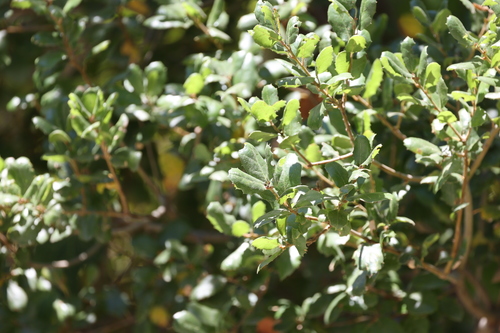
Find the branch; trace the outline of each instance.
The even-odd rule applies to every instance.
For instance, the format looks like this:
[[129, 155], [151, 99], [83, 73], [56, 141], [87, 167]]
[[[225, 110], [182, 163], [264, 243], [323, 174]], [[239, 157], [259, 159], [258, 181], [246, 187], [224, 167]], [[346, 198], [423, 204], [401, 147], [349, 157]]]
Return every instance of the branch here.
[[61, 35], [63, 42], [63, 44], [71, 64], [81, 75], [86, 84], [92, 87], [92, 83], [85, 70], [83, 66], [79, 62], [70, 44], [70, 42], [64, 30], [62, 22], [63, 18], [58, 18], [53, 15], [50, 9], [48, 9], [50, 15]]
[[[407, 136], [401, 132], [399, 128], [395, 127], [388, 121], [386, 117], [378, 113], [374, 114], [398, 139], [403, 140], [407, 138]], [[373, 109], [373, 106], [367, 101], [357, 94], [356, 96], [352, 96], [353, 99], [358, 102], [362, 104], [369, 109]]]
[[413, 176], [410, 174], [400, 173], [402, 172], [397, 171], [390, 167], [375, 160], [373, 160], [372, 163], [381, 170], [390, 175], [404, 180], [408, 182], [414, 182], [419, 183], [425, 178], [423, 177]]
[[344, 155], [339, 156], [331, 159], [315, 162], [310, 162], [310, 166], [314, 166], [327, 164], [333, 162], [345, 159], [350, 157], [353, 156], [353, 153], [351, 152]]
[[108, 151], [108, 148], [104, 142], [101, 142], [100, 146], [103, 153], [103, 156], [105, 160], [109, 170], [111, 172], [113, 179], [113, 181], [116, 187], [120, 200], [123, 212], [128, 215], [129, 211], [127, 200], [117, 176], [117, 175], [111, 161], [111, 157]]
[[471, 167], [469, 173], [469, 178], [472, 178], [477, 170], [480, 166], [483, 160], [491, 146], [494, 140], [500, 132], [500, 127], [495, 125], [494, 125], [491, 131], [490, 130], [490, 135], [489, 137], [485, 142], [483, 146], [483, 150], [481, 152], [477, 157]]
[[30, 33], [42, 31], [54, 31], [54, 26], [50, 25], [40, 25], [36, 26], [35, 25], [31, 26], [9, 26], [4, 29], [9, 33]]
[[293, 145], [293, 150], [304, 160], [308, 168], [314, 171], [318, 177], [331, 187], [335, 186], [335, 184], [321, 173], [321, 172], [315, 169], [313, 164], [294, 146]]
[[37, 269], [44, 268], [66, 268], [74, 266], [87, 260], [98, 252], [103, 245], [103, 244], [99, 243], [95, 243], [90, 249], [85, 252], [80, 253], [78, 256], [73, 258], [69, 260], [64, 260], [54, 261], [50, 263], [41, 263], [33, 262], [29, 264], [32, 267]]
[[[420, 262], [420, 267], [425, 270], [426, 270], [442, 279], [450, 282], [455, 285], [458, 283], [458, 280], [450, 274], [447, 274], [433, 265], [424, 262]], [[376, 241], [364, 236], [360, 233], [354, 230], [351, 230], [350, 234], [361, 239], [362, 239], [368, 243], [373, 244], [377, 244], [380, 243]], [[383, 245], [383, 251], [391, 253], [400, 256], [402, 253], [395, 249], [394, 248]]]

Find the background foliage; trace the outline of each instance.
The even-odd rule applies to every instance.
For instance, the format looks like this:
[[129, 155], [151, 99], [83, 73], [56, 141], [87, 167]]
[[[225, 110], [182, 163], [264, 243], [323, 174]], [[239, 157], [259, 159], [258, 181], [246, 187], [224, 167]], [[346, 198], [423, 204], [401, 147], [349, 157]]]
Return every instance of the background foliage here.
[[500, 61], [498, 29], [500, 6], [496, 1], [385, 1], [363, 0], [246, 2], [181, 0], [79, 1], [12, 0], [0, 2], [0, 116], [0, 330], [7, 332], [274, 332], [358, 332], [471, 332], [494, 332], [498, 330], [499, 275], [500, 155], [498, 106]]

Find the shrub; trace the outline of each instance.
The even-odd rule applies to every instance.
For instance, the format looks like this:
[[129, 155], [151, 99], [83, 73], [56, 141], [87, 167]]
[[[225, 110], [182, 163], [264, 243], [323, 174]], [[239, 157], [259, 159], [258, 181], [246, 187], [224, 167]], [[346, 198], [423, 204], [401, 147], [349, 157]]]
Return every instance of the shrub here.
[[2, 277], [0, 316], [4, 331], [71, 331], [282, 332], [379, 331], [386, 332], [471, 331], [475, 326], [492, 332], [497, 330], [499, 215], [499, 121], [498, 112], [500, 59], [498, 31], [500, 4], [493, 0], [479, 4], [462, 0], [468, 14], [454, 17], [444, 0], [428, 5], [412, 0], [413, 23], [420, 34], [388, 43], [382, 38], [389, 19], [386, 14], [376, 15], [376, 0], [331, 0], [325, 17], [316, 18], [307, 13], [308, 1], [258, 2], [254, 11], [217, 0], [209, 8], [200, 1], [60, 1], [15, 0], [4, 16], [10, 33], [33, 32], [31, 43], [2, 36], [11, 49], [2, 53], [3, 71], [34, 58], [33, 83], [27, 88], [10, 82], [11, 98], [7, 108], [31, 119], [43, 136], [41, 163], [24, 157], [0, 159], [0, 230]]

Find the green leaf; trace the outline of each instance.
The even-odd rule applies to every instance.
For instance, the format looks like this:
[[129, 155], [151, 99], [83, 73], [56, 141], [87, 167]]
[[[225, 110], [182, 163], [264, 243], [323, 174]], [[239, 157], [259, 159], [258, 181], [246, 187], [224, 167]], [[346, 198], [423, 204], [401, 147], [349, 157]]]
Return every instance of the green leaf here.
[[342, 306], [339, 306], [339, 304], [343, 299], [347, 297], [347, 293], [343, 292], [342, 292], [333, 299], [328, 306], [324, 314], [324, 321], [325, 325], [329, 325], [337, 320], [343, 308]]
[[426, 140], [418, 138], [412, 137], [408, 137], [410, 138], [406, 138], [403, 142], [406, 148], [411, 151], [419, 155], [428, 156], [433, 154], [437, 154], [441, 155], [441, 151], [439, 147], [433, 144]]
[[287, 25], [286, 34], [286, 43], [290, 45], [291, 44], [293, 44], [296, 40], [299, 33], [299, 29], [301, 25], [301, 23], [298, 17], [296, 16], [292, 16], [288, 21]]
[[64, 6], [63, 9], [63, 13], [67, 14], [69, 12], [73, 9], [76, 8], [80, 4], [82, 0], [68, 0]]
[[262, 181], [236, 168], [233, 168], [229, 170], [228, 176], [230, 180], [235, 186], [238, 189], [242, 190], [246, 194], [262, 194], [262, 192], [266, 191], [265, 182]]
[[330, 66], [332, 65], [334, 58], [334, 54], [333, 47], [331, 46], [327, 46], [320, 52], [316, 60], [315, 64], [317, 73], [320, 74], [327, 71]]
[[383, 80], [383, 71], [382, 64], [380, 59], [376, 59], [373, 63], [370, 72], [366, 81], [365, 91], [363, 94], [363, 99], [368, 99], [375, 96]]
[[334, 181], [336, 186], [340, 188], [341, 187], [349, 183], [349, 175], [347, 171], [342, 165], [337, 162], [332, 162], [325, 165], [326, 170], [330, 176]]
[[353, 153], [354, 159], [355, 164], [359, 166], [363, 164], [370, 156], [371, 150], [371, 146], [369, 141], [366, 137], [362, 135], [358, 135], [355, 140]]
[[337, 56], [335, 60], [335, 70], [336, 70], [338, 74], [347, 73], [349, 72], [350, 64], [350, 58], [349, 54], [345, 51], [341, 51]]
[[187, 95], [196, 95], [200, 93], [204, 86], [204, 80], [202, 75], [198, 73], [192, 73], [186, 80], [183, 86]]
[[223, 277], [218, 275], [207, 275], [195, 286], [191, 292], [190, 297], [191, 300], [201, 300], [209, 298], [213, 296], [223, 289], [226, 284], [227, 280]]
[[233, 252], [222, 261], [220, 266], [222, 271], [226, 272], [230, 271], [234, 271], [240, 268], [244, 260], [245, 251], [246, 253], [250, 246], [249, 242], [244, 242]]
[[306, 85], [315, 81], [314, 77], [310, 77], [309, 76], [305, 77], [288, 77], [280, 79], [275, 83], [280, 87], [293, 88], [302, 86]]
[[185, 310], [177, 312], [173, 315], [173, 331], [180, 333], [195, 333], [202, 332], [204, 329], [201, 323], [192, 313]]
[[457, 118], [452, 112], [448, 111], [443, 111], [438, 114], [437, 118], [440, 122], [445, 123], [452, 123], [457, 121], [458, 120]]
[[416, 45], [413, 39], [409, 37], [406, 37], [401, 44], [401, 47], [402, 55], [404, 63], [409, 70], [410, 72], [414, 72], [416, 69], [418, 65], [419, 60], [413, 51], [414, 46]]
[[270, 48], [280, 40], [281, 40], [281, 37], [275, 32], [266, 27], [260, 25], [256, 25], [250, 33], [253, 37], [254, 41], [259, 45], [265, 48]]
[[351, 226], [349, 221], [347, 217], [347, 213], [343, 210], [332, 210], [328, 212], [327, 216], [329, 221], [333, 228], [337, 231], [340, 236], [344, 236], [349, 234], [351, 229]]
[[425, 258], [427, 256], [429, 248], [438, 240], [440, 236], [439, 233], [434, 233], [436, 234], [432, 234], [426, 237], [422, 245], [422, 252], [421, 259]]
[[254, 12], [256, 18], [259, 23], [265, 26], [273, 29], [276, 30], [276, 19], [273, 7], [272, 6], [269, 2], [265, 1], [259, 1], [256, 6]]
[[219, 20], [220, 16], [224, 14], [225, 1], [223, 0], [215, 0], [211, 8], [210, 13], [207, 19], [207, 24], [206, 22], [207, 27], [214, 27], [217, 23], [218, 19]]
[[366, 40], [363, 36], [359, 35], [355, 35], [350, 38], [345, 48], [346, 51], [352, 53], [361, 51], [365, 49], [367, 45]]
[[370, 193], [365, 193], [354, 197], [354, 198], [359, 199], [365, 202], [370, 203], [380, 202], [381, 201], [390, 199], [390, 194], [379, 192], [374, 192]]
[[403, 299], [403, 303], [407, 305], [408, 313], [416, 315], [428, 315], [433, 313], [437, 310], [438, 306], [438, 301], [434, 293], [426, 291], [422, 292], [414, 292], [409, 294]]
[[416, 73], [419, 78], [423, 78], [427, 67], [428, 60], [427, 46], [424, 46], [421, 51], [419, 62], [417, 69], [417, 73]]
[[249, 143], [245, 143], [244, 148], [238, 151], [241, 162], [247, 173], [263, 182], [266, 182], [270, 180], [269, 171], [268, 165], [266, 161], [260, 154], [254, 146]]
[[347, 42], [351, 36], [355, 25], [353, 17], [349, 13], [347, 9], [337, 0], [333, 0], [328, 9], [328, 21], [332, 27], [333, 32], [335, 32], [343, 41]]
[[357, 266], [361, 270], [365, 270], [371, 275], [376, 274], [382, 267], [384, 260], [383, 252], [380, 243], [367, 245], [362, 243], [354, 253], [353, 258]]
[[161, 94], [164, 90], [167, 79], [167, 69], [163, 63], [159, 61], [155, 61], [150, 63], [144, 70], [144, 74], [147, 79], [146, 92], [149, 96], [157, 96]]
[[278, 102], [279, 100], [277, 88], [275, 87], [271, 84], [264, 86], [263, 90], [262, 91], [262, 99], [266, 104], [271, 105], [272, 105]]
[[438, 85], [438, 83], [442, 77], [441, 74], [441, 67], [438, 63], [434, 62], [432, 62], [427, 66], [425, 74], [425, 88], [427, 88], [434, 87]]
[[276, 118], [277, 114], [277, 110], [272, 105], [268, 105], [265, 101], [259, 100], [253, 104], [251, 108], [251, 112], [258, 121], [265, 122], [271, 121], [271, 120]]
[[73, 108], [70, 112], [70, 120], [71, 126], [75, 131], [80, 138], [86, 129], [88, 134], [88, 129], [91, 125], [81, 114], [80, 112], [74, 109]]
[[274, 260], [280, 255], [282, 254], [284, 250], [278, 247], [268, 251], [264, 250], [266, 254], [266, 259], [260, 263], [257, 269], [257, 273]]
[[273, 183], [278, 193], [278, 194], [282, 195], [285, 191], [293, 187], [301, 184], [301, 175], [302, 167], [298, 160], [297, 155], [290, 153], [280, 159], [276, 165], [273, 179]]
[[142, 154], [140, 151], [136, 151], [127, 147], [122, 147], [113, 152], [111, 158], [112, 164], [117, 168], [129, 168], [133, 171], [137, 171], [139, 167]]
[[252, 241], [252, 246], [253, 246], [258, 249], [265, 250], [271, 250], [278, 247], [280, 245], [277, 238], [265, 237], [264, 236], [256, 239]]
[[19, 157], [18, 159], [10, 158], [5, 159], [5, 167], [8, 171], [9, 176], [14, 180], [21, 190], [21, 193], [24, 194], [31, 184], [33, 180], [35, 175], [33, 167], [29, 159], [25, 157]]
[[58, 142], [67, 143], [71, 142], [71, 139], [67, 133], [59, 129], [54, 131], [49, 134], [49, 142], [54, 143]]
[[377, 0], [362, 0], [361, 3], [360, 11], [359, 16], [359, 25], [358, 29], [361, 30], [366, 29], [372, 24], [374, 13], [375, 15], [376, 9]]
[[225, 213], [222, 205], [218, 202], [211, 202], [207, 208], [207, 219], [211, 222], [215, 229], [222, 233], [229, 235], [232, 235], [232, 226], [235, 221], [234, 217]]
[[259, 131], [253, 131], [249, 136], [248, 138], [254, 140], [258, 142], [263, 142], [268, 141], [278, 136], [278, 134]]
[[318, 130], [322, 126], [323, 122], [325, 107], [324, 103], [319, 103], [314, 107], [310, 110], [309, 115], [307, 119], [307, 124], [310, 129], [314, 130]]
[[301, 45], [298, 49], [297, 56], [297, 57], [301, 58], [305, 58], [312, 57], [313, 54], [320, 39], [318, 35], [314, 33], [309, 33], [309, 34], [305, 36]]
[[429, 26], [431, 23], [426, 11], [422, 9], [422, 8], [418, 6], [414, 6], [412, 9], [412, 12], [415, 18], [424, 26]]
[[473, 38], [465, 28], [460, 19], [452, 15], [447, 18], [446, 24], [452, 36], [462, 45], [470, 48], [477, 40]]
[[434, 32], [438, 34], [447, 30], [446, 22], [447, 18], [452, 14], [448, 8], [444, 8], [437, 13], [431, 26]]
[[383, 67], [392, 75], [397, 77], [399, 76], [405, 78], [410, 79], [412, 76], [401, 59], [391, 52], [386, 51], [382, 53], [380, 60], [381, 59]]
[[20, 311], [25, 308], [28, 302], [28, 296], [24, 290], [24, 289], [20, 287], [16, 281], [9, 279], [6, 292], [7, 296], [7, 305], [11, 311]]
[[280, 280], [283, 280], [289, 276], [300, 266], [301, 262], [301, 256], [296, 247], [293, 246], [286, 249], [280, 256], [276, 261], [276, 266]]
[[300, 102], [296, 99], [291, 99], [293, 100], [288, 101], [283, 115], [282, 126], [286, 126], [293, 122], [296, 117], [301, 114], [298, 111], [300, 106]]
[[276, 209], [278, 210], [273, 210], [257, 218], [254, 223], [254, 227], [256, 228], [260, 228], [265, 225], [272, 222], [281, 217], [290, 215], [291, 214], [287, 211], [283, 209]]

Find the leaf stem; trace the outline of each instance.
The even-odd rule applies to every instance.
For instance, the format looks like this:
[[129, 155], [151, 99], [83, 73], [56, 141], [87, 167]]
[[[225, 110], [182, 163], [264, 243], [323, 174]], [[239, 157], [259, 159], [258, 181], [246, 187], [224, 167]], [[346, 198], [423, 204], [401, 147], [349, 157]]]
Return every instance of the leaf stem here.
[[128, 204], [127, 200], [117, 176], [115, 169], [112, 164], [111, 159], [111, 157], [109, 153], [108, 148], [104, 142], [101, 142], [100, 146], [103, 153], [103, 156], [105, 160], [109, 170], [111, 172], [114, 184], [115, 184], [120, 200], [123, 212], [128, 215], [129, 211]]
[[313, 170], [320, 179], [330, 186], [333, 187], [335, 186], [333, 182], [326, 177], [319, 171], [315, 168], [314, 169], [314, 165], [295, 147], [297, 146], [293, 146], [293, 150], [305, 161], [306, 165], [306, 167], [312, 170]]
[[337, 161], [345, 159], [350, 157], [353, 156], [353, 153], [351, 152], [344, 155], [341, 155], [331, 159], [315, 162], [310, 162], [310, 165], [313, 166], [322, 165]]

